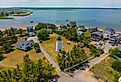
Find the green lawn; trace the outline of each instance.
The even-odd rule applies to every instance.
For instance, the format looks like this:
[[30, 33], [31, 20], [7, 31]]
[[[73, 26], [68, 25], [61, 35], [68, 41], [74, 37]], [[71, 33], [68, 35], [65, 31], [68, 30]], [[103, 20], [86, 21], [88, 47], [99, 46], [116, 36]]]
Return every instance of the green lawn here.
[[[42, 45], [49, 54], [55, 61], [57, 64], [57, 60], [58, 52], [56, 52], [55, 48], [56, 50], [56, 40], [58, 36], [57, 34], [51, 34], [50, 37], [50, 39], [46, 41], [44, 41], [43, 40]], [[71, 51], [74, 45], [76, 45], [76, 43], [75, 43], [71, 41], [70, 40], [70, 44], [69, 46], [67, 43], [69, 40], [68, 41], [65, 37], [61, 37], [62, 39], [62, 49], [66, 51], [67, 52]]]
[[114, 78], [115, 73], [116, 74], [118, 74], [120, 73], [114, 70], [113, 69], [111, 66], [112, 62], [116, 61], [117, 60], [111, 57], [107, 57], [106, 59], [97, 64], [92, 68], [91, 68], [90, 72], [91, 70], [95, 75], [99, 77], [103, 80], [109, 82], [113, 82]]
[[[2, 65], [0, 65], [0, 69], [1, 68], [5, 67], [3, 68], [9, 68], [16, 67], [17, 64], [21, 65], [23, 62], [23, 58], [27, 53], [29, 55], [30, 59], [32, 59], [34, 61], [40, 59], [42, 59], [44, 61], [42, 62], [49, 63], [46, 59], [42, 53], [36, 53], [35, 48], [34, 50], [34, 46], [33, 49], [27, 52], [20, 50], [16, 48], [16, 44], [12, 44], [14, 51], [13, 51], [9, 53], [4, 54], [5, 60], [4, 58], [1, 62]], [[24, 36], [23, 38], [25, 38]]]

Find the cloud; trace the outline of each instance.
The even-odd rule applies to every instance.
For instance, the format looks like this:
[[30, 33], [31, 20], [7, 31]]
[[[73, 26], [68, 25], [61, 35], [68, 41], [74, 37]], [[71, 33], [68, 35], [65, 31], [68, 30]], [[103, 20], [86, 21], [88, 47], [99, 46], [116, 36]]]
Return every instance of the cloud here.
[[79, 6], [80, 7], [91, 6], [106, 7], [121, 7], [121, 0], [5, 0], [0, 2], [0, 6]]

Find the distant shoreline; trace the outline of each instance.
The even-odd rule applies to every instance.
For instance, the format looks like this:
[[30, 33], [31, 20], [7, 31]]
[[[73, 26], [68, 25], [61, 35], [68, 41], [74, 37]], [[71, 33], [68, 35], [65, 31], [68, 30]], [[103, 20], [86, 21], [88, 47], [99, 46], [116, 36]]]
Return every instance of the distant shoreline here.
[[[7, 7], [9, 8], [6, 7], [5, 9], [14, 9], [12, 8], [21, 9], [121, 9], [120, 7], [115, 7], [111, 8], [107, 7], [63, 7], [59, 6], [61, 7]], [[1, 7], [3, 10], [4, 8], [5, 7]]]

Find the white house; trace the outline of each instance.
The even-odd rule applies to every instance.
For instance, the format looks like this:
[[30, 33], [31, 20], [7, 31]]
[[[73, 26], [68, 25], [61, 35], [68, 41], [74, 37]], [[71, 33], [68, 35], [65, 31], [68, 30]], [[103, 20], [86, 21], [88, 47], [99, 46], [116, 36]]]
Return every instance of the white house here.
[[50, 34], [54, 33], [53, 32], [53, 30], [49, 28], [48, 27], [47, 32]]
[[77, 35], [80, 35], [84, 33], [84, 32], [77, 30]]
[[58, 51], [58, 52], [62, 50], [62, 40], [60, 36], [59, 36], [56, 41], [56, 51]]

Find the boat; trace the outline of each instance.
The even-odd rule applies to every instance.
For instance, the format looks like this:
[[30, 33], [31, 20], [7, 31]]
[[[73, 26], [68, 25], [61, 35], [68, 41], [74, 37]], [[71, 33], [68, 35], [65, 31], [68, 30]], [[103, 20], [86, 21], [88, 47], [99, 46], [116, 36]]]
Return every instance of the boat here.
[[35, 21], [30, 21], [32, 23]]

